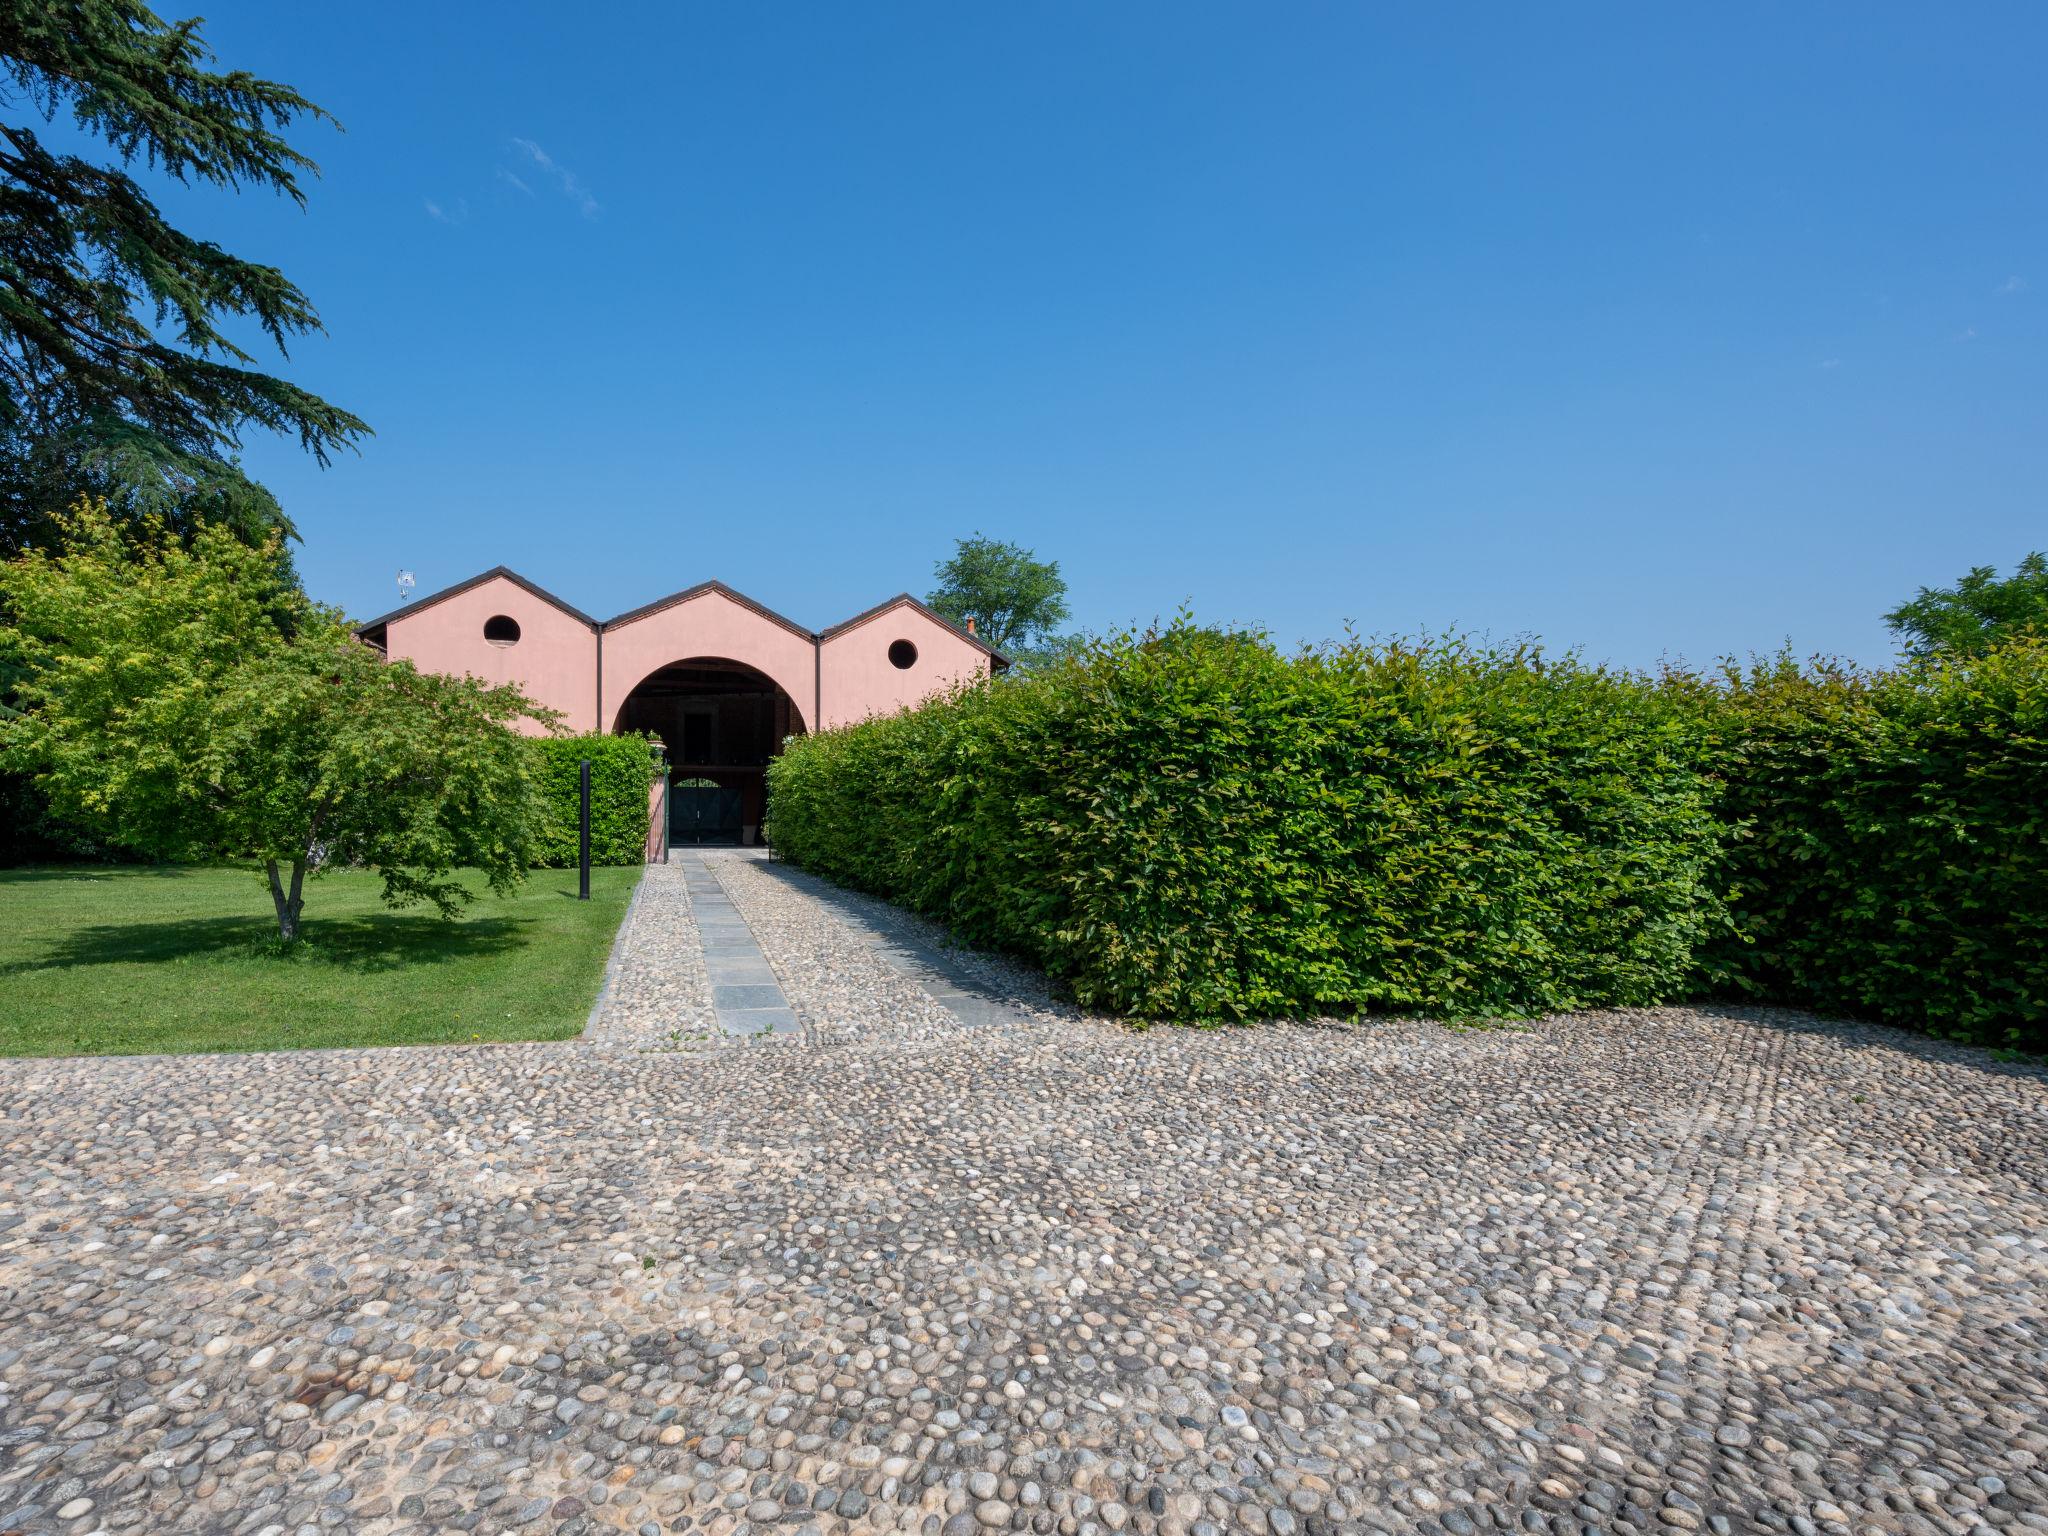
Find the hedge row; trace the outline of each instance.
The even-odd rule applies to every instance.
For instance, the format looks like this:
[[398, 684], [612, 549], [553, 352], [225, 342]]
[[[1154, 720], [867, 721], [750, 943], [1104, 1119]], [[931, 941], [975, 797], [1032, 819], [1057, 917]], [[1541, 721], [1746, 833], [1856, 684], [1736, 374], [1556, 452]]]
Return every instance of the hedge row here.
[[1775, 666], [1725, 680], [1708, 692], [1717, 716], [1722, 815], [1728, 827], [1735, 930], [1702, 955], [1708, 984], [1985, 1043], [2048, 1052], [2048, 642], [2027, 640], [1968, 663], [1875, 674]]
[[1083, 1003], [1141, 1017], [1218, 1018], [1351, 1009], [1506, 1014], [1666, 1000], [1684, 990], [1695, 944], [1721, 912], [1708, 878], [1720, 847], [1708, 789], [1694, 770], [1696, 718], [1653, 687], [1596, 668], [1456, 645], [1342, 649], [1285, 659], [1261, 640], [1180, 626], [1158, 637], [1112, 641], [1074, 663], [902, 715], [793, 742], [771, 769], [774, 846], [801, 865], [940, 917], [967, 941], [1020, 951], [1069, 981]]
[[1032, 677], [968, 690], [922, 710], [793, 741], [769, 771], [775, 847], [809, 869], [937, 916], [968, 942], [1020, 952], [1067, 980], [1083, 1003], [1138, 1017], [1205, 1019], [1355, 1010], [1475, 1016], [1659, 1003], [1713, 992], [1784, 997], [2003, 1043], [2042, 1045], [2048, 860], [2043, 858], [2042, 653], [2015, 653], [1961, 673], [1859, 678], [1775, 668], [1744, 676], [1643, 678], [1515, 650], [1444, 644], [1342, 647], [1285, 658], [1260, 639], [1179, 626], [1155, 636], [1118, 639]]
[[542, 762], [540, 777], [550, 810], [550, 820], [536, 864], [545, 867], [573, 867], [578, 863], [579, 763], [587, 757], [591, 762], [592, 794], [591, 825], [592, 861], [596, 866], [643, 863], [649, 823], [648, 789], [657, 772], [654, 746], [650, 738], [637, 735], [582, 735], [540, 739], [537, 744]]

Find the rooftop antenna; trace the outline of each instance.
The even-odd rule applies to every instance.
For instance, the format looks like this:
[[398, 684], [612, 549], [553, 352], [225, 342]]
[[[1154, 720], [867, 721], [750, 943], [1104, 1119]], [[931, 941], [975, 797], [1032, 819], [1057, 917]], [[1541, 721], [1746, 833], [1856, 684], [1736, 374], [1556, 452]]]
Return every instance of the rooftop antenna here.
[[399, 601], [401, 606], [408, 602], [416, 585], [414, 573], [409, 570], [402, 569], [397, 572], [396, 581], [399, 594]]

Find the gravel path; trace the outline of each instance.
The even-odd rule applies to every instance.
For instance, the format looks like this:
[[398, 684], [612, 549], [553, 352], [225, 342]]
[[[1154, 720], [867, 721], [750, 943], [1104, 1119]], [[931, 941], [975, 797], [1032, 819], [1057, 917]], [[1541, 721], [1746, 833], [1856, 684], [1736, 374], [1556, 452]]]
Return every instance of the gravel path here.
[[1356, 1531], [2048, 1532], [2048, 1077], [1905, 1034], [1762, 1010], [1602, 1013], [1490, 1033], [1425, 1025], [1131, 1032], [1016, 999], [1010, 1026], [973, 1028], [917, 990], [844, 913], [770, 866], [708, 857], [806, 1030], [759, 1046], [644, 1050], [679, 1016], [711, 1020], [684, 881], [650, 870], [607, 1010], [584, 1044], [0, 1063], [0, 1532], [706, 1531], [862, 1532], [1314, 1536]]
[[[939, 926], [872, 897], [844, 890], [786, 864], [739, 856], [726, 866], [728, 887], [737, 887], [760, 922], [784, 924], [786, 960], [793, 973], [851, 965], [860, 975], [847, 978], [841, 990], [853, 1000], [872, 999], [876, 987], [885, 986], [902, 1009], [933, 1003], [958, 1026], [1015, 1028], [1038, 1019], [1079, 1019], [1081, 1012], [1053, 1000], [1042, 973], [955, 945]], [[849, 950], [864, 950], [909, 986], [878, 981], [879, 973], [864, 959], [847, 959]], [[845, 998], [828, 1012], [844, 1014]]]
[[814, 1045], [911, 1046], [954, 1038], [962, 1023], [950, 1009], [909, 977], [816, 891], [792, 880], [786, 867], [736, 853], [712, 854], [706, 859], [755, 935]]
[[615, 942], [603, 991], [581, 1038], [587, 1044], [632, 1050], [695, 1050], [718, 1043], [720, 1034], [705, 966], [704, 953], [689, 893], [687, 868], [679, 864], [646, 868]]

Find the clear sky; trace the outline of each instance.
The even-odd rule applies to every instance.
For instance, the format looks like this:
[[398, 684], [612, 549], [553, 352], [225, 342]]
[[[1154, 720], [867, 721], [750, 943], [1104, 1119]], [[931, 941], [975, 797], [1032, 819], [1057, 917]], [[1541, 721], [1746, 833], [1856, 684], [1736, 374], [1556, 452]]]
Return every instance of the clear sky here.
[[304, 214], [266, 196], [166, 195], [187, 227], [283, 268], [312, 294], [331, 334], [299, 345], [289, 372], [369, 420], [378, 435], [326, 472], [271, 439], [246, 456], [300, 523], [307, 585], [362, 616], [393, 606], [395, 570], [415, 569], [423, 592], [502, 562], [601, 616], [714, 576], [815, 627], [904, 589], [922, 593], [953, 538], [981, 529], [1059, 559], [1087, 627], [1172, 613], [1267, 626], [1283, 641], [1455, 625], [1635, 664], [1777, 647], [1886, 658], [1882, 612], [1920, 585], [2048, 545], [2048, 10], [2038, 5], [1471, 6], [1023, 3], [306, 6], [217, 0], [206, 29], [223, 61], [293, 83], [346, 125], [298, 134], [325, 171]]

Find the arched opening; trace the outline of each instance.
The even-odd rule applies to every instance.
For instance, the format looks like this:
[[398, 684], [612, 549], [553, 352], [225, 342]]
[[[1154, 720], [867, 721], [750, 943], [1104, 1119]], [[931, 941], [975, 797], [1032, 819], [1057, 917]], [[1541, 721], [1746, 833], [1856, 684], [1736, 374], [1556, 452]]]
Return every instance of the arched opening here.
[[765, 803], [765, 767], [788, 737], [805, 732], [801, 713], [784, 689], [755, 668], [725, 658], [697, 657], [670, 664], [645, 677], [622, 702], [613, 727], [615, 732], [650, 732], [662, 740], [669, 768], [668, 820], [670, 844], [711, 843], [754, 844], [758, 839]]

